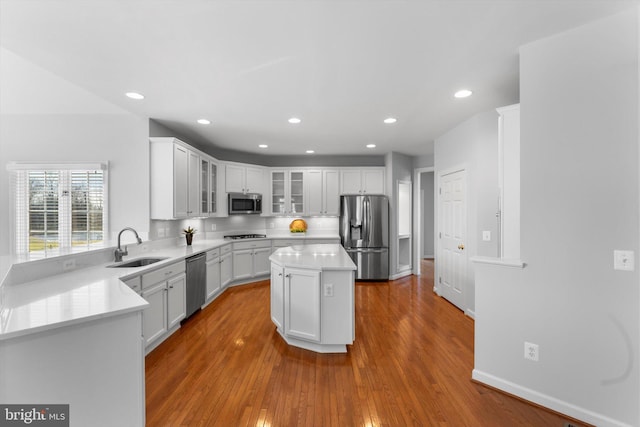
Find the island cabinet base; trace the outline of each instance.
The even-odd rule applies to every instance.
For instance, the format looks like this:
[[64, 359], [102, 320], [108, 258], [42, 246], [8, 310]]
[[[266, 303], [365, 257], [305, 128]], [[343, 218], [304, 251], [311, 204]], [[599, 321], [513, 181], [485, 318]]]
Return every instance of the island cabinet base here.
[[350, 269], [330, 269], [325, 266], [291, 266], [272, 256], [271, 281], [271, 316], [279, 334], [290, 345], [321, 353], [345, 353], [348, 345], [353, 344], [355, 337], [355, 272]]

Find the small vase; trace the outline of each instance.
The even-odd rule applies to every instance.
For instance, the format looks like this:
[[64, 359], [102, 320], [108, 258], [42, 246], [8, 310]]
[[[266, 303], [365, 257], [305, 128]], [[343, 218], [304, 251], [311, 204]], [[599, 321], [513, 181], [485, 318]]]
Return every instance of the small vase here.
[[192, 245], [193, 235], [194, 234], [185, 234], [186, 242], [187, 246]]

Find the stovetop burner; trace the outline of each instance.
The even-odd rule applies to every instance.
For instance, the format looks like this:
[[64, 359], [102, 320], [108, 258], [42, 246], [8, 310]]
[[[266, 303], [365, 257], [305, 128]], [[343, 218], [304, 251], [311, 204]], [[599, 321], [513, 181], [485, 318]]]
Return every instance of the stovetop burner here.
[[266, 235], [262, 234], [238, 234], [236, 235], [225, 235], [224, 238], [227, 239], [227, 238], [233, 240], [243, 239], [258, 238], [266, 238]]

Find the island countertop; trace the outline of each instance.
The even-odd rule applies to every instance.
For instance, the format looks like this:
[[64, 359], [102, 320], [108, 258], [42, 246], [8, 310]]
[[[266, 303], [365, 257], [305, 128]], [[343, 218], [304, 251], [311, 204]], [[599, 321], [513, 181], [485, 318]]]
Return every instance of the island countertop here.
[[269, 258], [270, 261], [284, 267], [294, 267], [319, 270], [357, 270], [356, 266], [342, 246], [338, 244], [311, 244], [309, 245], [296, 245], [281, 248], [274, 252]]

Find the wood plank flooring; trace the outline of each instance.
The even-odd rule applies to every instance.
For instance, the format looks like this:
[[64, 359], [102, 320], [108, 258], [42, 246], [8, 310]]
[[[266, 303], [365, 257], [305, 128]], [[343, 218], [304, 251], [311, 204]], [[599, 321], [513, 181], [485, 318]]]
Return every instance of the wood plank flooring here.
[[565, 418], [473, 382], [470, 378], [473, 365], [473, 321], [452, 305], [433, 293], [433, 263], [425, 262], [421, 278], [413, 276], [390, 282], [356, 282], [356, 340], [346, 354], [318, 354], [286, 345], [276, 331], [269, 314], [269, 280], [232, 288], [190, 319], [173, 335], [146, 357], [147, 426], [518, 426], [563, 426]]

